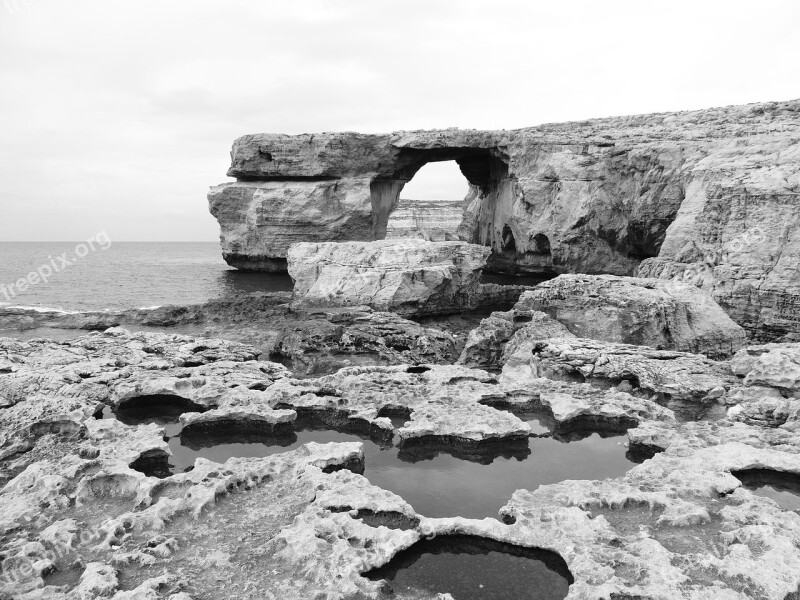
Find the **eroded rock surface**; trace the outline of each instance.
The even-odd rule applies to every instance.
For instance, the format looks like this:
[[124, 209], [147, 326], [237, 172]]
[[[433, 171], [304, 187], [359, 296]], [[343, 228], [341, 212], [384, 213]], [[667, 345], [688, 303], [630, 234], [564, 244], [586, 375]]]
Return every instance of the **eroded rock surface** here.
[[390, 310], [397, 313], [419, 315], [449, 313], [476, 308], [479, 303], [480, 273], [490, 252], [486, 247], [460, 242], [429, 242], [421, 240], [388, 240], [368, 243], [300, 243], [291, 246], [288, 251], [289, 273], [295, 281], [295, 303], [302, 307], [325, 306], [353, 306], [366, 305], [377, 310]]
[[[286, 365], [298, 376], [312, 376], [333, 372], [343, 367], [357, 365], [423, 363], [451, 363], [458, 355], [464, 340], [436, 326], [423, 326], [391, 312], [373, 310], [366, 307], [313, 309], [296, 311], [290, 308], [290, 293], [254, 293], [209, 301], [203, 304], [108, 312], [78, 312], [44, 311], [13, 307], [0, 307], [0, 333], [30, 337], [54, 336], [67, 339], [83, 332], [121, 326], [136, 330], [171, 332], [209, 338], [221, 338], [252, 345], [264, 356]], [[496, 286], [513, 289], [502, 291], [510, 297], [496, 301], [512, 305], [522, 290], [509, 286]], [[4, 367], [0, 361], [0, 374]]]
[[578, 337], [705, 354], [712, 358], [727, 358], [745, 345], [745, 332], [716, 303], [707, 293], [687, 283], [629, 277], [574, 275], [563, 275], [539, 285], [536, 289], [524, 293], [515, 307], [516, 310], [536, 310], [545, 312]]
[[[281, 365], [259, 360], [256, 349], [234, 342], [112, 329], [65, 342], [0, 340], [0, 396], [4, 401], [0, 461], [5, 485], [0, 491], [0, 548], [4, 567], [0, 596], [30, 599], [82, 600], [87, 597], [160, 599], [235, 598], [383, 597], [382, 583], [362, 577], [425, 537], [464, 535], [553, 552], [562, 558], [572, 577], [568, 600], [630, 597], [703, 600], [714, 598], [784, 600], [800, 587], [800, 516], [744, 486], [744, 473], [764, 472], [800, 478], [798, 413], [769, 412], [769, 401], [796, 402], [786, 378], [766, 377], [762, 359], [773, 353], [793, 358], [797, 348], [789, 344], [749, 347], [730, 362], [715, 362], [699, 355], [575, 338], [521, 340], [498, 376], [462, 366], [432, 365], [353, 367], [317, 379], [296, 379]], [[294, 451], [262, 458], [231, 458], [221, 465], [198, 457], [192, 470], [156, 479], [138, 471], [141, 461], [164, 460], [170, 452], [160, 425], [128, 426], [113, 418], [95, 419], [99, 406], [119, 405], [141, 398], [180, 398], [188, 403], [182, 426], [272, 430], [313, 415], [332, 426], [397, 437], [399, 444], [427, 443], [478, 444], [525, 438], [531, 429], [515, 415], [533, 408], [551, 413], [557, 433], [588, 429], [627, 431], [631, 450], [654, 456], [619, 478], [600, 481], [569, 481], [528, 490], [523, 481], [500, 513], [502, 519], [430, 518], [417, 514], [405, 500], [349, 470], [365, 460], [360, 443], [307, 444]], [[673, 396], [692, 402], [729, 403], [729, 417], [710, 422], [680, 422], [666, 405]], [[394, 416], [406, 417], [404, 425], [392, 425]]]
[[508, 390], [535, 388], [539, 380], [546, 379], [569, 382], [588, 383], [597, 388], [613, 388], [617, 391], [653, 401], [675, 411], [682, 420], [725, 416], [723, 406], [732, 390], [740, 386], [739, 380], [732, 374], [729, 363], [713, 361], [701, 355], [652, 349], [647, 347], [618, 344], [575, 338], [564, 338], [530, 342], [520, 345], [506, 361], [499, 381]]
[[800, 128], [800, 100], [691, 111], [596, 119], [506, 131], [447, 130], [399, 132], [383, 135], [331, 133], [290, 136], [274, 134], [245, 135], [234, 142], [229, 175], [239, 180], [213, 188], [209, 195], [210, 209], [220, 222], [223, 255], [234, 267], [272, 270], [283, 267], [288, 247], [295, 241], [381, 240], [404, 184], [427, 162], [455, 159], [470, 185], [459, 235], [463, 240], [492, 247], [494, 268], [508, 271], [634, 275], [671, 279], [676, 277], [704, 286], [736, 322], [761, 339], [772, 340], [800, 332], [799, 214], [800, 164], [797, 133]]
[[470, 332], [457, 364], [478, 368], [498, 368], [505, 364], [506, 357], [516, 351], [518, 346], [529, 341], [553, 338], [575, 337], [566, 327], [541, 311], [519, 310], [516, 307], [510, 311], [494, 312], [487, 318], [482, 320], [478, 326]]

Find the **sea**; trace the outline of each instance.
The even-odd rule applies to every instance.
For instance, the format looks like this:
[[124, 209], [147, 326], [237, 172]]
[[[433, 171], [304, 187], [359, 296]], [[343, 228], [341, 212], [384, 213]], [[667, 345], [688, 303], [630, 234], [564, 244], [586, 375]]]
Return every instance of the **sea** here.
[[110, 242], [101, 239], [90, 244], [75, 242], [0, 242], [0, 306], [19, 306], [70, 311], [116, 310], [171, 305], [198, 304], [214, 298], [258, 291], [291, 291], [292, 282], [288, 275], [244, 272], [233, 269], [224, 262], [219, 242]]

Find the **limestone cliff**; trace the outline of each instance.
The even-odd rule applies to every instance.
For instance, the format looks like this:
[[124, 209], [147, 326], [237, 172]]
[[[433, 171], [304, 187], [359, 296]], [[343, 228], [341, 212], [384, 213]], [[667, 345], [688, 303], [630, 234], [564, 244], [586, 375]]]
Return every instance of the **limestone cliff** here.
[[381, 240], [404, 184], [427, 162], [455, 160], [470, 184], [459, 235], [463, 240], [492, 247], [492, 267], [505, 271], [634, 275], [686, 278], [707, 288], [736, 321], [758, 337], [774, 339], [800, 330], [800, 100], [683, 112], [600, 119], [506, 131], [449, 130], [400, 132], [383, 135], [332, 133], [292, 136], [269, 134], [246, 135], [234, 142], [230, 175], [239, 181], [212, 188], [209, 197], [211, 210], [221, 224], [224, 257], [238, 268], [283, 269], [288, 246], [295, 241]]
[[387, 224], [386, 238], [418, 238], [430, 241], [449, 241], [458, 239], [457, 234], [463, 215], [463, 200], [426, 200], [400, 199], [396, 208], [391, 214]]

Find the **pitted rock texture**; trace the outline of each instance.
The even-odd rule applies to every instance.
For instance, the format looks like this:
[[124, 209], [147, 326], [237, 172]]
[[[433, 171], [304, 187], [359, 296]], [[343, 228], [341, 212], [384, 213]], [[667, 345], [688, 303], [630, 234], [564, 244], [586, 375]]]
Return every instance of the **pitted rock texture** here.
[[677, 282], [629, 277], [577, 275], [561, 275], [522, 295], [514, 309], [543, 311], [566, 327], [570, 332], [579, 337], [705, 354], [712, 358], [727, 358], [745, 345], [745, 332], [716, 303], [708, 294], [691, 285]]
[[480, 274], [490, 250], [485, 247], [461, 242], [429, 242], [421, 240], [386, 240], [368, 243], [359, 242], [314, 244], [302, 243], [292, 245], [288, 251], [289, 272], [295, 283], [295, 305], [299, 307], [330, 306], [354, 306], [365, 305], [377, 310], [390, 310], [397, 313], [421, 315], [450, 313], [476, 308], [480, 301]]
[[343, 369], [334, 374], [312, 379], [279, 381], [265, 391], [271, 406], [291, 408], [302, 414], [309, 414], [336, 422], [337, 426], [379, 434], [393, 431], [388, 415], [406, 414], [409, 420], [396, 431], [400, 444], [421, 441], [432, 441], [438, 444], [472, 445], [490, 442], [527, 438], [531, 427], [512, 414], [485, 406], [488, 401], [503, 396], [494, 377], [487, 372], [458, 366], [421, 365], [417, 366], [359, 367]]
[[669, 399], [715, 402], [724, 397], [728, 389], [738, 384], [728, 362], [717, 362], [700, 355], [577, 338], [557, 338], [520, 346], [504, 365], [503, 373], [519, 377], [527, 377], [586, 382], [608, 387], [621, 385], [627, 390], [665, 400]]
[[211, 210], [220, 223], [223, 255], [233, 267], [280, 269], [290, 244], [296, 241], [382, 240], [404, 184], [428, 161], [456, 160], [470, 185], [459, 238], [492, 247], [495, 268], [511, 271], [632, 275], [667, 278], [679, 277], [706, 287], [736, 322], [766, 341], [800, 331], [800, 274], [796, 268], [800, 258], [800, 154], [799, 150], [800, 101], [792, 100], [693, 111], [595, 119], [506, 131], [447, 130], [398, 132], [390, 134], [327, 133], [292, 136], [273, 134], [246, 135], [234, 142], [229, 175], [239, 180], [213, 188], [209, 196]]
[[[649, 432], [672, 432], [665, 440], [645, 434], [643, 426], [630, 430], [628, 436], [662, 449], [655, 457], [634, 468], [622, 478], [600, 482], [568, 481], [531, 491], [519, 490], [500, 512], [507, 520], [523, 530], [525, 539], [548, 538], [553, 546], [571, 548], [562, 554], [576, 578], [568, 598], [607, 598], [700, 599], [728, 598], [732, 600], [792, 598], [800, 585], [800, 576], [792, 570], [800, 561], [796, 546], [800, 532], [800, 516], [746, 490], [731, 471], [764, 468], [797, 473], [797, 436], [744, 425], [723, 423], [650, 424]], [[579, 575], [577, 564], [586, 576]]]
[[745, 377], [744, 384], [750, 386], [765, 386], [776, 388], [789, 395], [800, 397], [800, 344], [794, 343], [774, 343], [758, 346], [750, 346], [739, 351], [732, 359], [732, 370], [738, 375]]
[[[0, 490], [0, 552], [3, 562], [0, 597], [58, 600], [246, 598], [384, 597], [381, 584], [361, 576], [426, 537], [464, 534], [557, 553], [574, 577], [566, 599], [650, 598], [660, 600], [786, 600], [800, 588], [800, 516], [746, 489], [735, 474], [755, 469], [800, 477], [800, 440], [796, 420], [742, 422], [736, 415], [743, 402], [730, 408], [731, 417], [712, 422], [677, 423], [671, 411], [642, 395], [679, 393], [693, 400], [723, 400], [732, 388], [787, 393], [782, 381], [746, 383], [760, 358], [775, 350], [790, 356], [796, 348], [787, 345], [749, 348], [736, 362], [715, 362], [698, 355], [572, 338], [521, 343], [499, 377], [462, 366], [429, 365], [351, 368], [314, 380], [294, 380], [282, 365], [257, 360], [257, 351], [242, 344], [174, 335], [136, 333], [115, 329], [64, 342], [0, 340], [0, 395], [7, 399], [2, 412], [0, 463], [10, 478]], [[410, 420], [395, 432], [404, 444], [436, 435], [474, 442], [528, 435], [529, 427], [511, 413], [534, 406], [548, 409], [561, 427], [627, 428], [630, 446], [658, 453], [619, 478], [602, 481], [566, 481], [529, 490], [523, 481], [496, 519], [427, 518], [416, 513], [405, 500], [345, 468], [365, 461], [361, 443], [307, 444], [293, 451], [264, 458], [232, 458], [221, 464], [198, 458], [192, 471], [155, 479], [132, 468], [138, 459], [170, 452], [157, 425], [128, 426], [115, 419], [94, 419], [98, 405], [123, 403], [138, 394], [176, 394], [209, 410], [186, 413], [181, 421], [229, 418], [246, 427], [290, 421], [294, 412], [314, 411], [388, 433], [393, 427], [386, 415], [409, 411]], [[407, 526], [371, 525], [358, 518], [364, 513], [397, 515]], [[557, 380], [580, 372], [588, 383]]]

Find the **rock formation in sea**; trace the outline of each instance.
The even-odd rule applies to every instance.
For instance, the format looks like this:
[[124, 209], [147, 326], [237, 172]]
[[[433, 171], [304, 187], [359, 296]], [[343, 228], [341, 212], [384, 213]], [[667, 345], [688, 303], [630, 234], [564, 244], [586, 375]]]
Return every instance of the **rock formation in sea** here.
[[489, 249], [483, 246], [461, 242], [431, 242], [414, 239], [368, 242], [328, 243], [300, 243], [292, 245], [288, 252], [289, 273], [294, 281], [294, 293], [297, 304], [304, 306], [351, 306], [366, 305], [377, 310], [388, 310], [401, 314], [432, 314], [464, 311], [476, 308], [481, 300], [481, 271], [489, 254]]
[[229, 174], [238, 181], [211, 188], [209, 206], [220, 224], [224, 258], [236, 268], [270, 270], [285, 269], [288, 247], [295, 242], [366, 241], [382, 239], [403, 187], [425, 163], [455, 159], [469, 184], [459, 235], [462, 240], [491, 247], [493, 268], [513, 272], [636, 275], [684, 280], [707, 289], [733, 320], [759, 339], [770, 340], [800, 333], [800, 156], [797, 150], [800, 127], [800, 100], [691, 111], [598, 119], [504, 131], [449, 130], [396, 132], [384, 135], [332, 133], [298, 135], [253, 134], [235, 140]]

